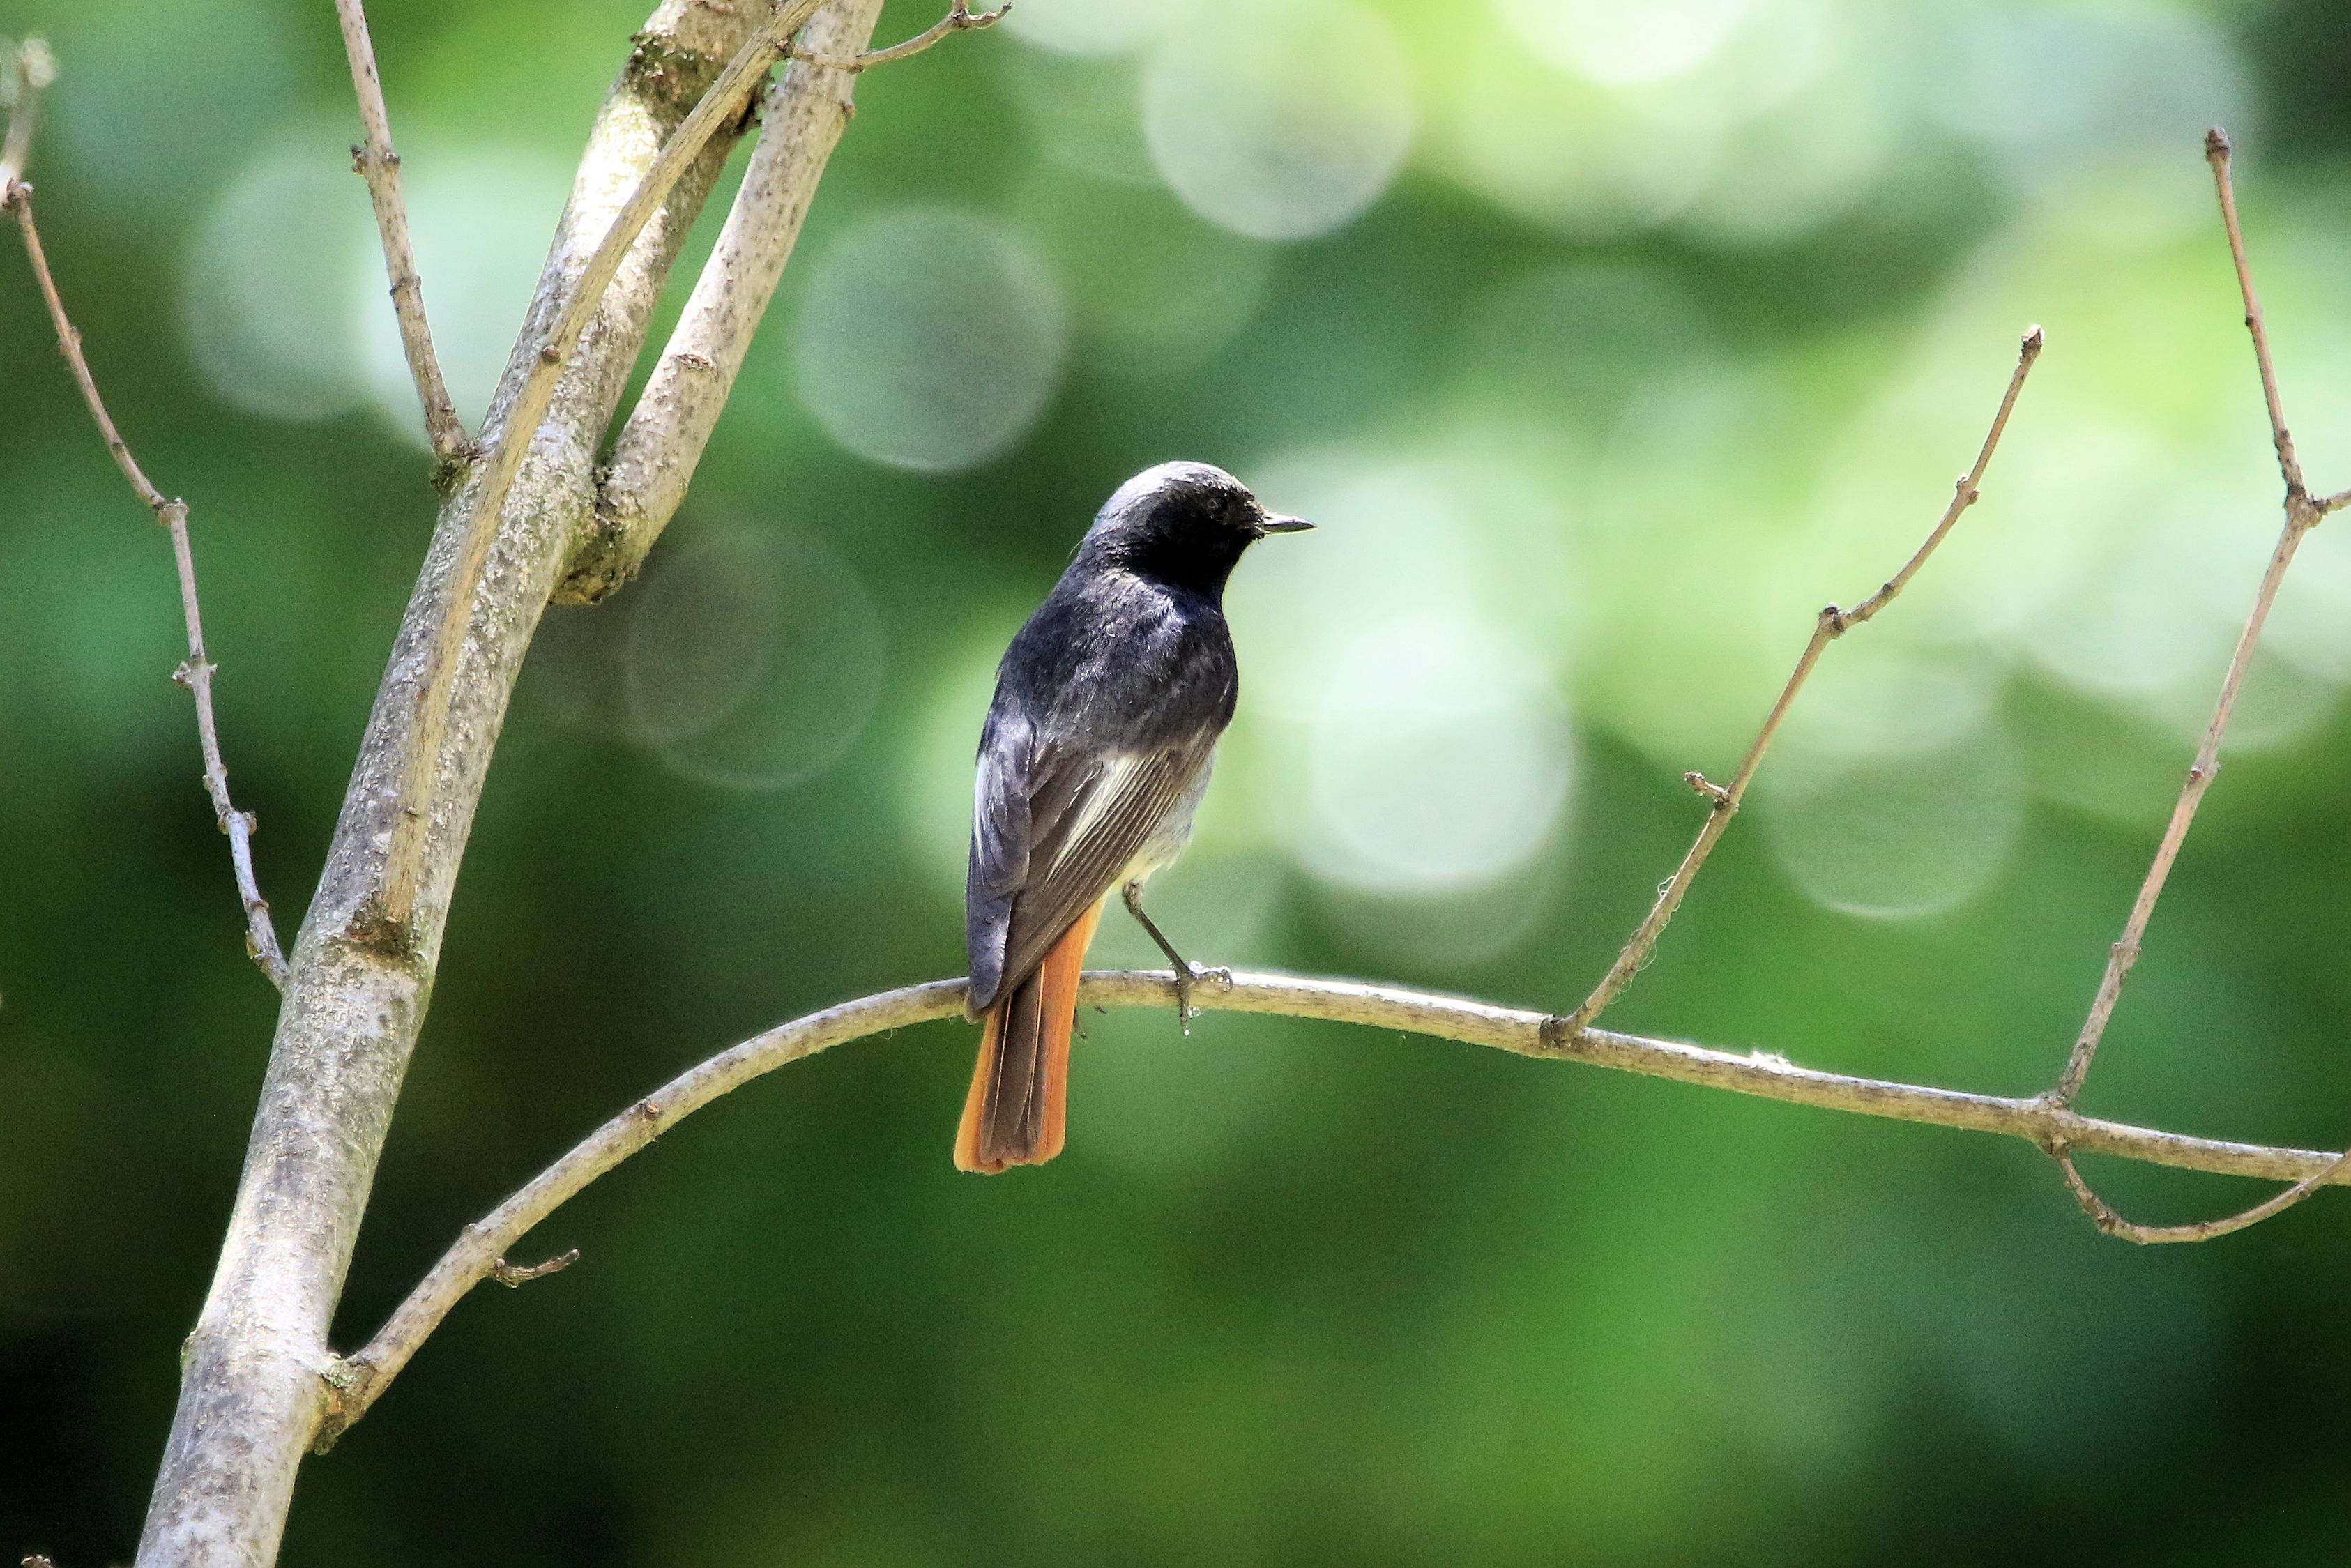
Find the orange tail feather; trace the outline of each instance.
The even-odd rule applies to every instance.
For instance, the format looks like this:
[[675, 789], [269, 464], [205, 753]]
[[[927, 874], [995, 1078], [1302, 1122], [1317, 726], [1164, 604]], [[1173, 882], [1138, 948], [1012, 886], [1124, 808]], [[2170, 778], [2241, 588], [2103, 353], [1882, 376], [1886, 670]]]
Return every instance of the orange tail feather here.
[[985, 1015], [979, 1055], [957, 1134], [954, 1158], [959, 1170], [996, 1175], [1013, 1166], [1041, 1164], [1061, 1152], [1065, 1131], [1067, 1071], [1081, 963], [1102, 911], [1099, 904], [1073, 924], [1028, 977], [1001, 993]]

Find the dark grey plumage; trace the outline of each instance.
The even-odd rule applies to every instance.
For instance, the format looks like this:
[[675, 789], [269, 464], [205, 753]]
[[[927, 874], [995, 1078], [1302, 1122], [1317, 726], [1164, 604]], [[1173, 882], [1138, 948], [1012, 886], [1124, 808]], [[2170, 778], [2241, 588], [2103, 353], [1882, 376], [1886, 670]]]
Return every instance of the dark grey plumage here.
[[1226, 579], [1249, 544], [1267, 534], [1307, 526], [1267, 513], [1237, 478], [1207, 464], [1171, 463], [1148, 470], [1120, 488], [1102, 509], [1058, 584], [1009, 644], [979, 746], [967, 913], [970, 1013], [977, 1018], [1006, 988], [1019, 984], [1077, 918], [1117, 885], [1157, 836], [1174, 852], [1238, 696], [1238, 666], [1221, 604]]

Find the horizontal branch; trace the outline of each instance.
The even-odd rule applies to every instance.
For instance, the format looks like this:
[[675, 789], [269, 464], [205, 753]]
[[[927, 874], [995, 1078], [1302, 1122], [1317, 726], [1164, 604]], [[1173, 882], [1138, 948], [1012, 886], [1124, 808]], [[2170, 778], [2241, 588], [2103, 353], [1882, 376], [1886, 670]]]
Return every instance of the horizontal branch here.
[[[2337, 1154], [2206, 1139], [2086, 1117], [2045, 1097], [2009, 1098], [1809, 1070], [1771, 1053], [1739, 1054], [1690, 1044], [1573, 1027], [1567, 1018], [1363, 982], [1238, 972], [1194, 994], [1202, 1009], [1312, 1019], [1414, 1033], [1839, 1111], [2016, 1137], [2052, 1152], [2095, 1152], [2176, 1168], [2284, 1181], [2351, 1182]], [[317, 1440], [322, 1449], [360, 1417], [454, 1306], [485, 1278], [517, 1283], [504, 1253], [561, 1205], [691, 1113], [763, 1074], [839, 1044], [962, 1013], [966, 982], [956, 979], [914, 986], [847, 1002], [776, 1027], [693, 1067], [612, 1118], [461, 1236], [363, 1349], [340, 1363], [329, 1376], [337, 1395]], [[1080, 1000], [1102, 1007], [1167, 1007], [1175, 1004], [1174, 977], [1165, 971], [1114, 971], [1086, 974]]]

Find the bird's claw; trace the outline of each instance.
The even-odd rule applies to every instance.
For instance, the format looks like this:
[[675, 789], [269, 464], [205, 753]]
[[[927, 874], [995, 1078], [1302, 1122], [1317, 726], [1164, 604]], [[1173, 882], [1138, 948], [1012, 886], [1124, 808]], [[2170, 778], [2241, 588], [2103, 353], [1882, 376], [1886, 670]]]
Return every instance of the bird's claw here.
[[1188, 1038], [1190, 1019], [1199, 1015], [1200, 1009], [1192, 1005], [1193, 991], [1197, 982], [1214, 979], [1229, 989], [1233, 982], [1232, 970], [1224, 967], [1207, 967], [1187, 963], [1173, 971], [1178, 1007], [1179, 1029]]

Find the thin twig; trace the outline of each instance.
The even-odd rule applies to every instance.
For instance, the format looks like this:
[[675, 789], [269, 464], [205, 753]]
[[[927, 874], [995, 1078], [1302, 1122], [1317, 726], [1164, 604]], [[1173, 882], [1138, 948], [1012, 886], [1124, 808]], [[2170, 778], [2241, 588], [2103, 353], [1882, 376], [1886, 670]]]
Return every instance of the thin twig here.
[[2207, 131], [2203, 147], [2212, 175], [2223, 225], [2245, 312], [2244, 322], [2252, 338], [2275, 450], [2290, 507], [2295, 498], [2306, 495], [2306, 486], [2285, 421], [2261, 308], [2251, 276], [2239, 221], [2231, 174], [2231, 147], [2224, 130], [2216, 126]]
[[2262, 312], [2254, 290], [2237, 216], [2230, 172], [2230, 143], [2217, 127], [2208, 133], [2205, 144], [2257, 363], [2284, 490], [2284, 524], [2237, 641], [2206, 730], [2120, 937], [2113, 946], [2089, 1013], [2051, 1095], [2057, 1103], [2069, 1104], [2077, 1097], [2116, 1006], [2124, 982], [2140, 953], [2145, 931], [2205, 793], [2217, 773], [2222, 739], [2278, 591], [2303, 538], [2338, 501], [2314, 502], [2307, 492], [2284, 418]]
[[[1826, 1072], [1794, 1065], [1775, 1053], [1740, 1054], [1679, 1042], [1579, 1028], [1569, 1019], [1363, 982], [1243, 972], [1196, 996], [1203, 1009], [1320, 1019], [1458, 1040], [1537, 1058], [1569, 1061], [1813, 1107], [2015, 1137], [2046, 1148], [2068, 1146], [2176, 1168], [2325, 1185], [2346, 1181], [2342, 1159], [2329, 1153], [2217, 1141], [2089, 1118], [2041, 1098], [2007, 1098]], [[462, 1235], [366, 1345], [333, 1369], [334, 1402], [319, 1437], [323, 1447], [359, 1418], [457, 1302], [494, 1270], [500, 1257], [564, 1203], [685, 1117], [768, 1072], [839, 1044], [961, 1014], [966, 982], [956, 979], [914, 986], [841, 1004], [769, 1030], [696, 1065], [611, 1119]], [[1082, 978], [1081, 1000], [1098, 1007], [1165, 1007], [1174, 999], [1173, 976], [1160, 971], [1091, 972]]]
[[2102, 1233], [2141, 1245], [2199, 1243], [2245, 1229], [2300, 1203], [2321, 1186], [2335, 1183], [2346, 1165], [2351, 1165], [2351, 1151], [2346, 1151], [2310, 1175], [2260, 1204], [2225, 1218], [2171, 1226], [2147, 1226], [2129, 1220], [2105, 1203], [2079, 1175], [2066, 1145], [2060, 1140], [2049, 1148], [2078, 1205]]
[[0, 170], [0, 206], [16, 218], [37, 286], [47, 307], [59, 347], [107, 448], [137, 497], [170, 533], [189, 654], [172, 674], [193, 696], [203, 765], [202, 780], [221, 830], [229, 839], [234, 880], [246, 915], [247, 953], [271, 982], [282, 990], [287, 967], [253, 866], [251, 841], [258, 819], [233, 805], [217, 733], [213, 688], [214, 665], [206, 653], [184, 500], [162, 497], [142, 472], [106, 409], [46, 257], [33, 213], [33, 188], [16, 177], [27, 149], [17, 129], [28, 123], [36, 74], [20, 63], [18, 100], [7, 140], [8, 162]]
[[455, 465], [475, 455], [452, 402], [436, 359], [416, 267], [402, 187], [400, 156], [393, 147], [381, 80], [361, 0], [335, 0], [366, 141], [352, 147], [353, 169], [367, 181], [381, 237], [402, 341], [422, 408], [432, 448], [445, 474], [454, 478]]
[[792, 46], [788, 51], [791, 57], [815, 66], [856, 73], [922, 53], [951, 34], [990, 26], [1011, 10], [1011, 0], [1007, 0], [994, 11], [973, 14], [968, 8], [968, 0], [951, 0], [950, 9], [941, 19], [921, 33], [895, 46], [863, 51], [850, 57], [832, 56]]
[[566, 363], [639, 234], [715, 132], [741, 115], [750, 93], [821, 0], [786, 0], [737, 52], [668, 140], [599, 242], [539, 346], [486, 459], [477, 467], [466, 531], [433, 640], [426, 647], [390, 830], [382, 882], [352, 935], [362, 940], [402, 948], [413, 940], [413, 921], [455, 676], [485, 566], [507, 498]]
[[498, 1257], [490, 1267], [487, 1276], [499, 1284], [512, 1288], [557, 1273], [577, 1262], [581, 1255], [579, 1249], [574, 1248], [556, 1255], [535, 1266], [516, 1266]]
[[1848, 612], [1832, 604], [1819, 612], [1813, 632], [1780, 694], [1728, 785], [1715, 785], [1695, 772], [1684, 779], [1709, 802], [1708, 814], [1689, 851], [1597, 986], [1570, 1017], [1578, 1027], [1589, 1024], [1620, 995], [1646, 960], [1717, 841], [1728, 829], [1771, 743], [1827, 644], [1877, 614], [1907, 586], [1978, 497], [1980, 485], [2045, 338], [2037, 325], [2022, 334], [2016, 365], [1970, 471], [1957, 480], [1952, 499], [1928, 536], [1900, 570], [1874, 594]]

